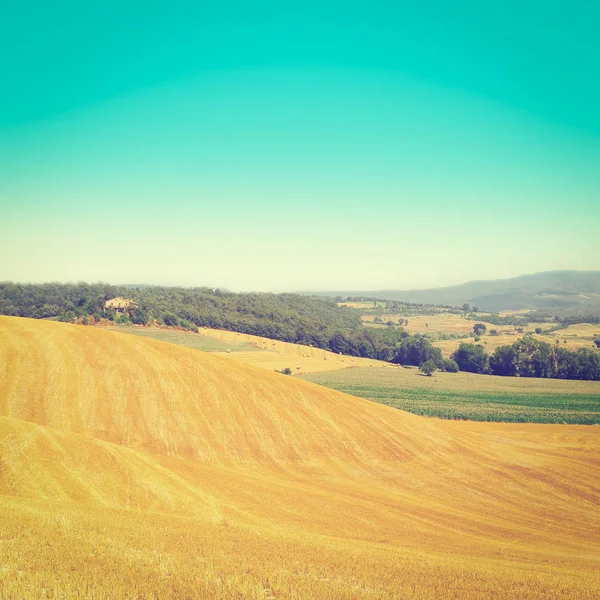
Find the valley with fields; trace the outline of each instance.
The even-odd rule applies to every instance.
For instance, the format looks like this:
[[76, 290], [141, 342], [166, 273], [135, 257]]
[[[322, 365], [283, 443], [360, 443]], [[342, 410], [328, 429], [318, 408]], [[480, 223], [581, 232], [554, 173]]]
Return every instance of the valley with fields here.
[[[491, 592], [498, 598], [594, 598], [599, 587], [600, 536], [597, 470], [600, 465], [600, 434], [590, 426], [487, 423], [424, 418], [238, 361], [233, 350], [227, 357], [138, 336], [76, 325], [0, 316], [1, 395], [0, 480], [0, 597], [204, 598], [480, 598]], [[368, 372], [395, 375], [397, 368], [385, 367]], [[332, 372], [360, 373], [365, 367]], [[590, 389], [575, 389], [585, 399]]]

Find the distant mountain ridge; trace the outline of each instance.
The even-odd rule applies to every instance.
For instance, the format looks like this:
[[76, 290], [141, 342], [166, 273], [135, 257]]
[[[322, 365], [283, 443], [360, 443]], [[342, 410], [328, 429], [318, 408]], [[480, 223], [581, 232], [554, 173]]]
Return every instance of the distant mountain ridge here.
[[419, 290], [374, 290], [323, 292], [310, 292], [328, 296], [362, 296], [417, 303], [460, 306], [466, 303], [476, 306], [485, 311], [498, 312], [505, 310], [522, 310], [571, 309], [596, 311], [600, 310], [600, 271], [583, 271], [565, 270], [535, 273], [506, 279], [474, 281], [452, 286]]

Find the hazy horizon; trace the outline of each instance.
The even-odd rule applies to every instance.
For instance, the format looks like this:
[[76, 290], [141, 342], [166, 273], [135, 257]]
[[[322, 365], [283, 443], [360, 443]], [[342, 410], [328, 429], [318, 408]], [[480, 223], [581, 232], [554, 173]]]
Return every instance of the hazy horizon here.
[[[37, 281], [15, 280], [0, 280], [0, 284], [9, 282], [22, 285], [55, 283], [64, 284], [76, 284], [81, 283], [90, 284], [106, 284], [124, 287], [172, 287], [217, 289], [237, 293], [297, 293], [301, 294], [327, 292], [354, 292], [358, 293], [379, 291], [383, 292], [390, 291], [416, 291], [457, 286], [464, 284], [485, 281], [497, 281], [498, 279], [487, 278], [478, 280], [472, 279], [442, 286], [433, 286], [426, 288], [385, 288], [381, 287], [363, 288], [350, 287], [344, 288], [321, 288], [317, 289], [301, 288], [291, 288], [287, 289], [279, 288], [266, 289], [252, 288], [232, 288], [224, 286], [214, 286], [209, 283], [189, 284], [166, 284], [149, 281], [142, 282], [99, 280], [88, 279], [70, 280], [41, 280]], [[563, 272], [592, 273], [600, 273], [600, 270], [569, 270], [565, 269], [533, 273], [525, 273], [500, 279], [509, 279], [539, 275], [544, 273]]]
[[402, 6], [306, 3], [279, 7], [263, 3], [237, 2], [222, 8], [198, 3], [133, 3], [82, 7], [72, 2], [7, 6], [0, 28], [0, 46], [7, 58], [0, 83], [0, 281], [82, 281], [131, 282], [266, 291], [361, 289], [422, 289], [552, 270], [600, 270], [597, 234], [600, 219], [600, 64], [600, 6], [581, 1], [561, 6], [538, 2], [475, 5], [465, 2]]

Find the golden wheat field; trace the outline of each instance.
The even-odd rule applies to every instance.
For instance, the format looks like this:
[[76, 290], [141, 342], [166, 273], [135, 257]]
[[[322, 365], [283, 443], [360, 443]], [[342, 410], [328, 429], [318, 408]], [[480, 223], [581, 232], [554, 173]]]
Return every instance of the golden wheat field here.
[[[417, 333], [431, 333], [436, 332], [452, 334], [453, 333], [459, 334], [472, 333], [475, 322], [470, 320], [465, 319], [462, 315], [447, 313], [435, 315], [415, 315], [407, 316], [391, 314], [392, 315], [384, 315], [380, 318], [385, 322], [390, 320], [395, 323], [401, 324], [405, 330], [412, 334]], [[362, 317], [363, 324], [372, 325], [376, 315], [366, 315]]]
[[591, 340], [595, 336], [600, 336], [600, 323], [580, 323], [571, 325], [565, 328], [552, 333], [551, 335], [560, 338], [582, 337]]
[[246, 598], [567, 599], [598, 599], [600, 573], [600, 429], [588, 426], [530, 425], [458, 422], [427, 419], [218, 356], [154, 340], [67, 324], [0, 316], [0, 598]]
[[[569, 350], [576, 350], [579, 348], [597, 349], [591, 337], [585, 338], [572, 334], [566, 334], [566, 328], [547, 335], [535, 335], [536, 339], [553, 345], [559, 343], [563, 347]], [[500, 346], [513, 344], [514, 342], [523, 337], [523, 335], [501, 335], [496, 336], [488, 335], [481, 336], [479, 344], [483, 345], [486, 351], [491, 354]], [[456, 351], [461, 343], [474, 343], [472, 339], [458, 339], [442, 340], [433, 342], [434, 346], [440, 348], [444, 357], [448, 357], [455, 351]]]

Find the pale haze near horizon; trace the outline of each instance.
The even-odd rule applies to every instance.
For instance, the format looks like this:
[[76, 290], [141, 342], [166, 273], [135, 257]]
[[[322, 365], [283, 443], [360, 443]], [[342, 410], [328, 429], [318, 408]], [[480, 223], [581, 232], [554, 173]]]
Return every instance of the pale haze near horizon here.
[[34, 11], [11, 7], [0, 28], [0, 45], [11, 60], [0, 84], [0, 281], [95, 281], [219, 287], [235, 290], [416, 289], [558, 269], [600, 270], [597, 234], [600, 218], [600, 118], [598, 9], [587, 2], [565, 7], [541, 4], [473, 8], [469, 3], [393, 9], [377, 2], [363, 10], [342, 5], [325, 10], [316, 5], [277, 9], [254, 3], [236, 3], [227, 9], [160, 3], [144, 11], [135, 2], [125, 10], [111, 3], [83, 10], [75, 3]]

